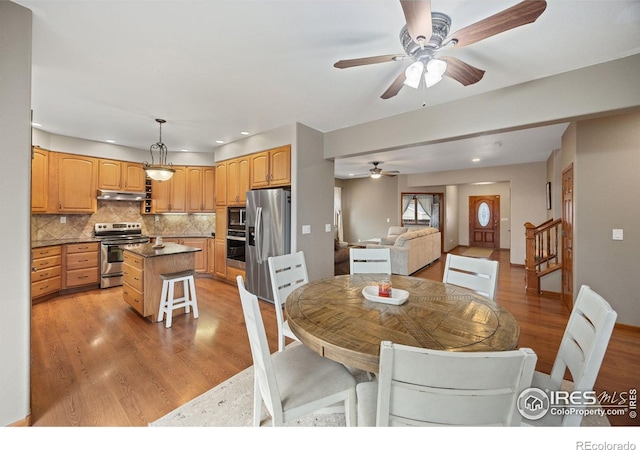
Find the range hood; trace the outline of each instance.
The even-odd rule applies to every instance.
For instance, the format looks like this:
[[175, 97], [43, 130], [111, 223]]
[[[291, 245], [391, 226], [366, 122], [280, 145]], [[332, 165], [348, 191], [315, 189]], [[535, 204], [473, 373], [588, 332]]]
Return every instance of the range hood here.
[[100, 200], [125, 201], [143, 201], [146, 196], [146, 192], [124, 192], [112, 190], [104, 190], [100, 189], [98, 192], [97, 199]]

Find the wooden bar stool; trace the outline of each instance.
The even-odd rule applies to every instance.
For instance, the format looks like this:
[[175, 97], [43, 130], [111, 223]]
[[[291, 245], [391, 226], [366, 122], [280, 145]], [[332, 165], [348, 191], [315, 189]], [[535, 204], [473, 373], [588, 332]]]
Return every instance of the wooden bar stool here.
[[[158, 316], [158, 321], [162, 321], [165, 313], [167, 314], [166, 323], [166, 328], [171, 327], [172, 321], [172, 311], [179, 308], [185, 307], [185, 313], [189, 313], [192, 306], [193, 310], [193, 317], [198, 319], [198, 312], [194, 278], [195, 270], [187, 270], [182, 272], [163, 274], [159, 275], [163, 279], [163, 283]], [[179, 298], [174, 298], [175, 286], [176, 282], [183, 282], [183, 296]]]

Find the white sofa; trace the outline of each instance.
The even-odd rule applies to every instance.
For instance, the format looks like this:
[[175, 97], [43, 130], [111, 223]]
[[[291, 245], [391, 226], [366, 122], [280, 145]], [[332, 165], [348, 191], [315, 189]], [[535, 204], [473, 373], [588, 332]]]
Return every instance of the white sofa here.
[[[400, 234], [395, 239], [392, 235], [382, 239], [382, 244], [368, 244], [366, 248], [389, 248], [391, 255], [391, 269], [393, 274], [404, 275], [409, 275], [428, 265], [441, 257], [441, 234], [438, 229], [429, 227], [418, 229], [409, 229]], [[389, 231], [403, 231], [396, 227], [391, 227]]]

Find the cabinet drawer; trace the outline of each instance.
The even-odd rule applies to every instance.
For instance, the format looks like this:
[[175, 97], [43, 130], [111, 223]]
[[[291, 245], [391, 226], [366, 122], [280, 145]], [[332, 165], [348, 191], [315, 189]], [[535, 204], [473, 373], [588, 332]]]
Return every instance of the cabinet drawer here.
[[123, 258], [124, 262], [124, 263], [135, 268], [142, 270], [143, 268], [143, 258], [135, 255], [125, 250]]
[[66, 246], [66, 250], [67, 254], [72, 253], [95, 252], [97, 252], [99, 248], [99, 243], [90, 243], [68, 244]]
[[143, 296], [141, 292], [137, 290], [132, 286], [125, 282], [124, 281], [123, 288], [123, 299], [138, 312], [143, 315], [144, 313], [144, 305]]
[[52, 246], [50, 247], [45, 247], [33, 249], [32, 254], [34, 259], [44, 258], [45, 257], [49, 257], [61, 254], [61, 246]]
[[61, 269], [59, 265], [54, 267], [46, 268], [39, 270], [35, 272], [31, 271], [31, 281], [32, 283], [49, 279], [55, 277], [59, 277], [61, 273]]
[[123, 264], [123, 282], [127, 283], [133, 287], [137, 290], [141, 292], [143, 291], [143, 274], [142, 270], [127, 264]]
[[34, 259], [32, 266], [39, 270], [47, 268], [61, 265], [61, 255], [56, 255], [37, 259]]
[[60, 291], [61, 287], [61, 280], [60, 275], [49, 279], [32, 283], [31, 288], [31, 297], [36, 298], [51, 293]]
[[99, 281], [99, 274], [96, 266], [92, 268], [88, 268], [73, 270], [68, 270], [66, 273], [66, 287], [68, 288], [90, 284], [97, 284]]
[[84, 253], [72, 253], [66, 255], [66, 269], [71, 270], [87, 268], [94, 268], [98, 267], [98, 262], [99, 256], [97, 252], [86, 252]]

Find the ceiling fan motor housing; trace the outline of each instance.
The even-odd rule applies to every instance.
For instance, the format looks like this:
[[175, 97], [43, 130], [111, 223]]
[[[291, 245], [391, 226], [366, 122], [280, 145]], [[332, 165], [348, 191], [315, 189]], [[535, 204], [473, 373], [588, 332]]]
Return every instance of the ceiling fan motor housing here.
[[417, 61], [422, 61], [425, 65], [429, 60], [433, 59], [435, 54], [440, 48], [444, 40], [449, 33], [451, 22], [450, 16], [437, 12], [432, 12], [432, 34], [428, 42], [422, 44], [422, 46], [413, 41], [409, 33], [406, 25], [401, 28], [400, 35], [400, 40], [403, 48], [406, 54]]

